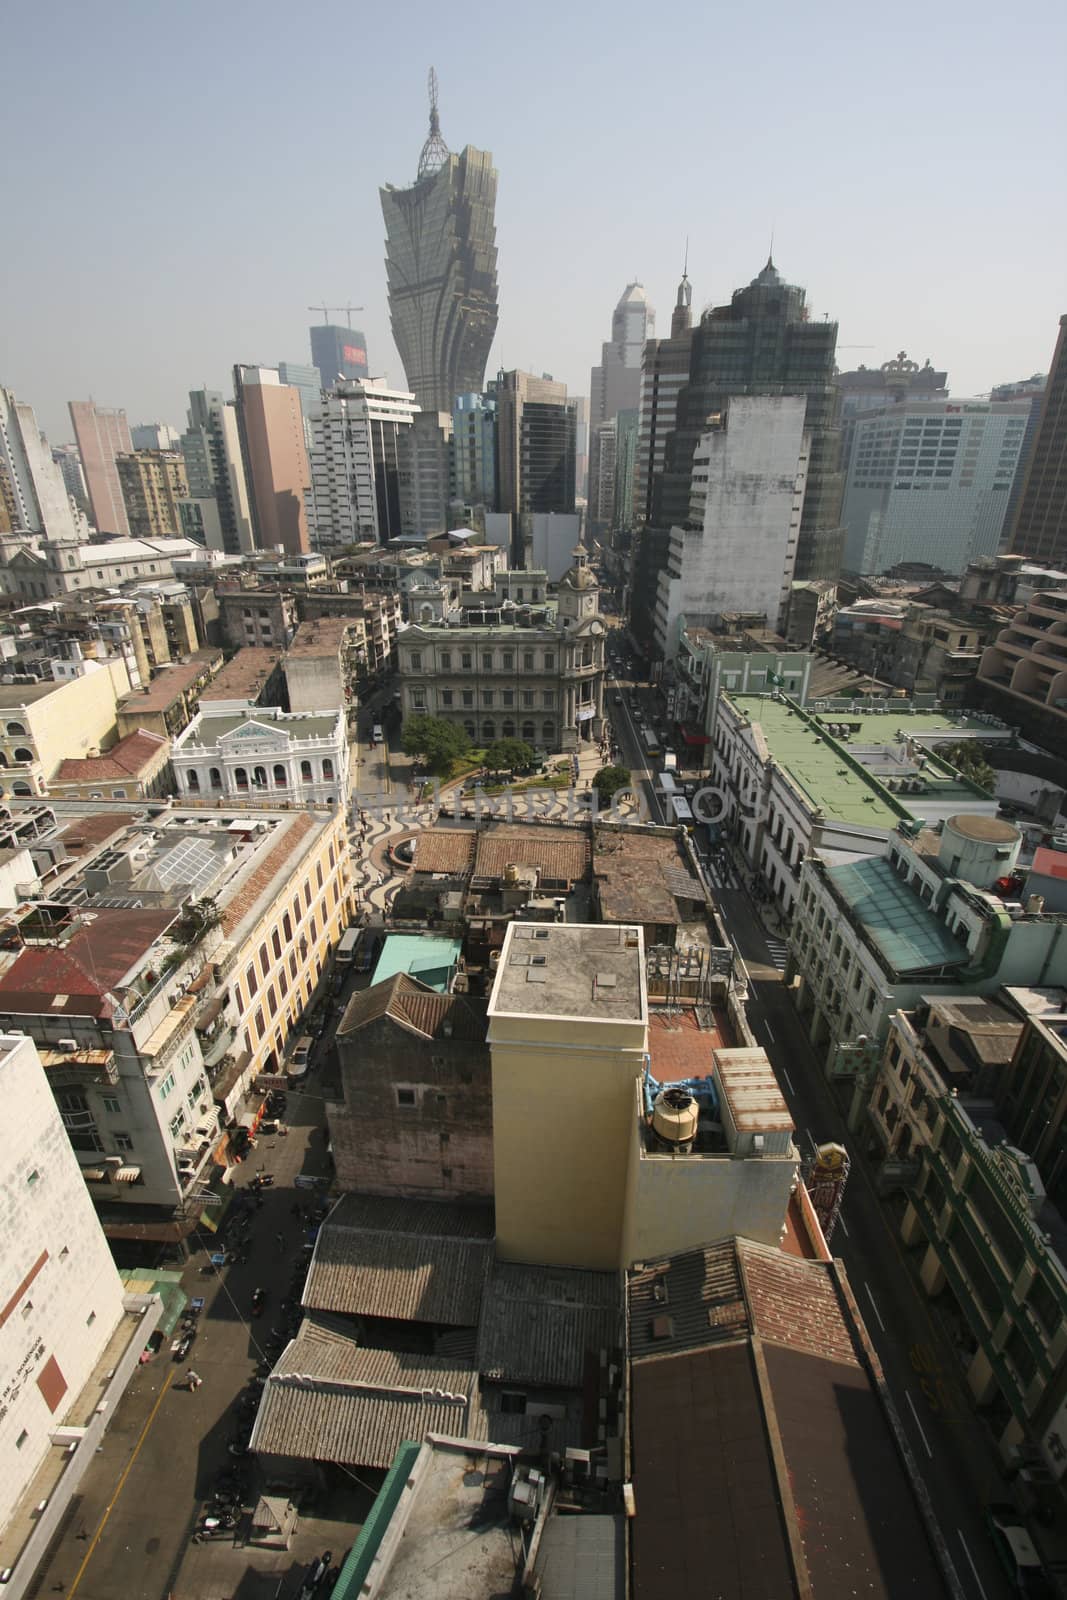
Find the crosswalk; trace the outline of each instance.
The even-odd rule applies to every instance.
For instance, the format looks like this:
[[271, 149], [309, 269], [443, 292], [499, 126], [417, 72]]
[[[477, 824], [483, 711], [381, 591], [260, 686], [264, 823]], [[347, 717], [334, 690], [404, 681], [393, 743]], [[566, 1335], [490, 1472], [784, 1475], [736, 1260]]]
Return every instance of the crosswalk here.
[[764, 938], [773, 964], [781, 972], [785, 971], [788, 953], [788, 945], [787, 941], [768, 935]]

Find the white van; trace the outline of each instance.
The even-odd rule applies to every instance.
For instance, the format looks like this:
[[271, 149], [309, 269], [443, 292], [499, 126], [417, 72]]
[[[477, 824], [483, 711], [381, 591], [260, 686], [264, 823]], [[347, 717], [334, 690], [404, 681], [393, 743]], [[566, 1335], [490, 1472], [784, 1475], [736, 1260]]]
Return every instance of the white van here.
[[289, 1062], [288, 1073], [288, 1078], [290, 1085], [304, 1078], [309, 1070], [310, 1058], [313, 1041], [311, 1035], [302, 1035], [298, 1039]]

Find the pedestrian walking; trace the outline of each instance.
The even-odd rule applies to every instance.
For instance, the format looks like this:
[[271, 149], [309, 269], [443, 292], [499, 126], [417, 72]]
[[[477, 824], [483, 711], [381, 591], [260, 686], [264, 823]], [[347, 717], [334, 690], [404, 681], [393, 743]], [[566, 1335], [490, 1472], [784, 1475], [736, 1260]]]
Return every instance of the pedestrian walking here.
[[195, 1392], [201, 1385], [202, 1379], [198, 1373], [194, 1369], [189, 1369], [187, 1376], [188, 1385], [191, 1392]]
[[283, 1233], [279, 1232], [276, 1237], [277, 1246], [280, 1253], [284, 1251], [285, 1245], [285, 1238]]

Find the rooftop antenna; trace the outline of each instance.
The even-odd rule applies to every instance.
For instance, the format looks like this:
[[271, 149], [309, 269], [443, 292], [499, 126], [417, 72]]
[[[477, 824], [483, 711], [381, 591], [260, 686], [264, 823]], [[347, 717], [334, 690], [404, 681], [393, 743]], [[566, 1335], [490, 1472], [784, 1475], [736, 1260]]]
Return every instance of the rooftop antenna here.
[[688, 253], [689, 237], [687, 234], [685, 241], [683, 268], [683, 279], [687, 277]]
[[417, 173], [417, 181], [440, 171], [449, 159], [450, 151], [441, 134], [438, 109], [438, 81], [435, 69], [431, 65], [427, 83], [430, 107], [429, 114], [429, 134], [421, 152]]

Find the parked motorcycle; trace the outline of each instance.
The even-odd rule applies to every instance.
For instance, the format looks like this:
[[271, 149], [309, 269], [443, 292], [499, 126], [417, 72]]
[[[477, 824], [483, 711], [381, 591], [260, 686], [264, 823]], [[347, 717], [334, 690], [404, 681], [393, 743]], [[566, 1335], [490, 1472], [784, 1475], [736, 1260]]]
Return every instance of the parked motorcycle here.
[[263, 1313], [265, 1307], [267, 1295], [267, 1291], [261, 1287], [257, 1287], [253, 1292], [251, 1304], [252, 1313], [253, 1317], [260, 1317]]

